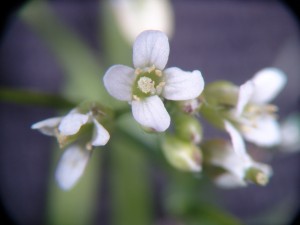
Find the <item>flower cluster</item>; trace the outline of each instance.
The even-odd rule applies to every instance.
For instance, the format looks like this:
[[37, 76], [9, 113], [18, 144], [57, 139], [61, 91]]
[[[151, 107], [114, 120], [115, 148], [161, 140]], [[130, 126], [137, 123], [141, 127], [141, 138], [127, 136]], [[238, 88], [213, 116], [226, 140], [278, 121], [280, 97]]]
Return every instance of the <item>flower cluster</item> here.
[[[281, 142], [280, 128], [276, 115], [277, 106], [270, 104], [286, 84], [286, 78], [282, 71], [275, 68], [267, 68], [260, 71], [251, 79], [239, 87], [227, 81], [219, 81], [208, 84], [204, 87], [204, 80], [199, 70], [188, 72], [175, 67], [165, 68], [168, 60], [170, 48], [167, 36], [163, 32], [154, 30], [147, 30], [138, 35], [133, 45], [133, 68], [125, 65], [115, 65], [110, 67], [103, 76], [103, 83], [109, 94], [118, 100], [130, 103], [133, 117], [141, 126], [145, 132], [149, 131], [158, 133], [165, 132], [161, 139], [161, 148], [168, 162], [179, 170], [197, 173], [203, 170], [219, 185], [225, 187], [246, 186], [249, 182], [264, 186], [272, 174], [272, 168], [266, 164], [258, 162], [247, 152], [245, 140], [262, 147], [271, 147], [277, 145]], [[66, 148], [57, 168], [56, 178], [61, 188], [66, 190], [71, 188], [79, 179], [88, 163], [91, 151], [95, 146], [104, 146], [111, 136], [101, 124], [104, 120], [110, 123], [114, 122], [100, 105], [92, 104], [84, 104], [72, 110], [64, 117], [51, 118], [34, 124], [31, 128], [40, 130], [44, 134], [56, 137], [61, 148]], [[203, 140], [203, 133], [200, 121], [201, 117], [230, 135], [231, 143], [222, 139]]]

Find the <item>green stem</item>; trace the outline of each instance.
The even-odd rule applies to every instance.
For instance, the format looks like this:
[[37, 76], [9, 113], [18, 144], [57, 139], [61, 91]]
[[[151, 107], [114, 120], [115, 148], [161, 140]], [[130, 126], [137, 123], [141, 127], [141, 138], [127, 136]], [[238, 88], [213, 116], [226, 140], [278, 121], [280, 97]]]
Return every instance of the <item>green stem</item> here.
[[0, 87], [0, 101], [3, 102], [13, 103], [18, 104], [29, 105], [47, 107], [58, 109], [62, 109], [71, 108], [75, 107], [76, 104], [58, 95], [36, 91], [21, 89], [2, 87]]

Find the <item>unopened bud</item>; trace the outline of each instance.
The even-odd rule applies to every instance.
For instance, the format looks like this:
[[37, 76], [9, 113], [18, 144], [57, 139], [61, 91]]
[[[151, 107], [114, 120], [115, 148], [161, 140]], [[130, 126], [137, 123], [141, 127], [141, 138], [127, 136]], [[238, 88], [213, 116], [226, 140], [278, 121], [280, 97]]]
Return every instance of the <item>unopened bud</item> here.
[[193, 143], [198, 144], [201, 142], [202, 136], [202, 128], [200, 122], [194, 117], [189, 115], [181, 114], [174, 119], [176, 135], [184, 140], [188, 141], [192, 141]]
[[180, 108], [182, 112], [189, 114], [196, 114], [198, 112], [201, 105], [201, 103], [200, 98], [196, 98], [194, 99], [182, 101], [179, 101], [178, 104], [179, 104], [179, 108]]
[[176, 168], [180, 170], [194, 172], [199, 172], [201, 169], [202, 155], [200, 149], [195, 145], [189, 142], [181, 140], [175, 136], [166, 136], [162, 145], [162, 148], [165, 155], [170, 164]]
[[231, 83], [226, 81], [217, 81], [206, 85], [205, 90], [203, 93], [206, 103], [207, 101], [210, 105], [221, 106], [235, 106], [238, 96], [238, 87]]
[[245, 176], [245, 180], [252, 182], [258, 185], [264, 186], [268, 183], [269, 179], [269, 176], [261, 170], [257, 168], [253, 167], [250, 167], [246, 172]]

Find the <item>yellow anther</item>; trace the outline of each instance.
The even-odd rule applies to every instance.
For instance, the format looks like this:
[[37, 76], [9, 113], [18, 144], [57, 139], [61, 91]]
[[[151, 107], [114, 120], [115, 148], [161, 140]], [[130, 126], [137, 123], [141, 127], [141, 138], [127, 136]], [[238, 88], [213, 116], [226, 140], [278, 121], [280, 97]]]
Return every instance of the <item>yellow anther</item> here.
[[135, 69], [135, 73], [134, 71], [135, 75], [138, 75], [143, 71], [139, 68]]
[[268, 178], [264, 173], [260, 172], [256, 174], [255, 179], [256, 183], [263, 186], [267, 184], [269, 180]]
[[134, 100], [139, 101], [140, 99], [138, 96], [134, 95], [132, 96]]
[[91, 143], [89, 142], [88, 142], [85, 147], [87, 147], [85, 148], [89, 151], [91, 151], [93, 147]]
[[159, 77], [163, 76], [162, 75], [162, 71], [160, 70], [155, 70], [155, 74]]
[[164, 87], [166, 83], [166, 82], [163, 81], [159, 83], [157, 87]]
[[153, 64], [152, 66], [148, 68], [147, 72], [150, 73], [155, 70], [155, 66]]

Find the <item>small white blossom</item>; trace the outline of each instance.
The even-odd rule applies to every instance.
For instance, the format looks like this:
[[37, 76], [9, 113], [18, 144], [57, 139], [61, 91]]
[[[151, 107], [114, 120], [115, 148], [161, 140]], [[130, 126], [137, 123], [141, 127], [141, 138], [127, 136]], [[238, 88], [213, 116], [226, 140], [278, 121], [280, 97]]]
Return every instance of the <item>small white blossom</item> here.
[[[91, 111], [90, 111], [85, 114], [80, 113], [77, 109], [72, 109], [66, 116], [47, 119], [39, 122], [32, 125], [32, 129], [36, 129], [45, 134], [51, 136], [55, 136], [60, 144], [61, 147], [68, 145], [59, 162], [56, 170], [55, 177], [58, 184], [63, 190], [69, 190], [74, 186], [82, 175], [89, 160], [91, 152], [94, 146], [102, 146], [106, 144], [110, 137], [108, 132], [97, 120]], [[83, 139], [79, 139], [76, 135], [80, 133], [81, 127], [90, 123], [93, 124], [93, 133], [91, 139], [87, 142]]]
[[263, 185], [267, 182], [268, 178], [271, 176], [272, 172], [271, 168], [267, 165], [254, 161], [251, 157], [246, 151], [245, 143], [239, 133], [233, 125], [227, 121], [225, 121], [225, 128], [230, 135], [232, 144], [223, 143], [217, 147], [210, 149], [210, 162], [212, 165], [220, 167], [226, 170], [228, 172], [223, 173], [214, 180], [218, 185], [226, 188], [230, 188], [242, 186], [247, 186], [247, 179], [246, 174], [249, 169], [256, 169], [260, 171], [254, 179], [258, 184]]
[[75, 109], [71, 111], [66, 115], [67, 116], [50, 118], [36, 123], [32, 125], [31, 129], [36, 129], [46, 135], [53, 136], [61, 136], [65, 137], [70, 136], [77, 134], [82, 126], [88, 123], [93, 123], [94, 127], [93, 136], [91, 140], [91, 146], [102, 146], [106, 144], [109, 140], [110, 136], [107, 130], [96, 120], [91, 112], [84, 114], [78, 112], [77, 109]]
[[196, 70], [192, 72], [187, 72], [175, 67], [164, 69], [167, 63], [169, 54], [169, 44], [167, 36], [163, 33], [159, 31], [149, 30], [141, 33], [136, 39], [133, 46], [133, 64], [135, 69], [122, 65], [114, 65], [108, 69], [103, 78], [105, 86], [110, 95], [121, 101], [128, 101], [132, 106], [133, 118], [142, 125], [155, 131], [162, 132], [166, 130], [170, 124], [170, 116], [165, 108], [161, 98], [178, 101], [181, 100], [190, 100], [199, 96], [203, 90], [204, 86], [204, 81], [200, 71]]
[[240, 86], [238, 100], [234, 116], [240, 124], [240, 130], [246, 140], [254, 143], [260, 146], [267, 147], [278, 145], [281, 141], [280, 127], [276, 118], [275, 111], [277, 110], [275, 106], [269, 104], [279, 93], [282, 90], [286, 83], [286, 77], [283, 72], [275, 68], [267, 68], [260, 71], [250, 80]]

